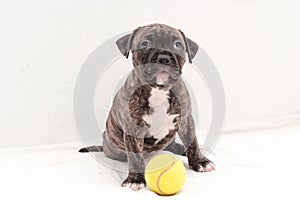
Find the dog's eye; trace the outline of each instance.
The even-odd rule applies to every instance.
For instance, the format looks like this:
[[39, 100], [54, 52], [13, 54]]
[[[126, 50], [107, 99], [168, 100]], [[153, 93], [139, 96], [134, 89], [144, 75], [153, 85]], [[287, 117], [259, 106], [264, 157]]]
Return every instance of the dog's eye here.
[[150, 41], [148, 40], [144, 40], [144, 41], [140, 43], [140, 48], [144, 49], [150, 47]]
[[181, 42], [177, 40], [174, 42], [174, 47], [175, 49], [182, 50], [183, 48], [183, 46]]

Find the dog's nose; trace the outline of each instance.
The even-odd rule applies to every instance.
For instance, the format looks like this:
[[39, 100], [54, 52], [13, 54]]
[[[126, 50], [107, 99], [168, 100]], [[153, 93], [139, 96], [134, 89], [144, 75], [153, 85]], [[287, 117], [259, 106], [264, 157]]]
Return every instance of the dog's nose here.
[[170, 64], [170, 60], [171, 62], [170, 56], [166, 55], [159, 55], [157, 58], [157, 62], [161, 64], [168, 65]]

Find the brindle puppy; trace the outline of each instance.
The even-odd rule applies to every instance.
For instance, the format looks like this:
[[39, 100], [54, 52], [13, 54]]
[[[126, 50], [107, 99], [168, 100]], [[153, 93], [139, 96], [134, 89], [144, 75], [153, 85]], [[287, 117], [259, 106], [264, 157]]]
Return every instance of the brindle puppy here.
[[[214, 164], [201, 153], [195, 134], [194, 122], [191, 113], [191, 104], [188, 91], [181, 77], [182, 72], [182, 68], [185, 62], [185, 54], [187, 53], [190, 64], [198, 49], [197, 44], [188, 38], [179, 30], [163, 24], [152, 24], [135, 29], [132, 34], [125, 35], [116, 42], [118, 47], [123, 55], [128, 58], [129, 52], [132, 51], [132, 61], [134, 68], [128, 77], [125, 83], [120, 89], [116, 95], [106, 123], [106, 129], [103, 135], [103, 146], [94, 146], [81, 149], [80, 152], [97, 151], [104, 151], [105, 155], [110, 158], [122, 161], [128, 161], [129, 167], [129, 174], [122, 184], [122, 186], [129, 187], [135, 190], [145, 187], [144, 171], [145, 165], [144, 154], [162, 149], [170, 151], [174, 153], [187, 156], [190, 168], [198, 172], [205, 172], [214, 170]], [[175, 135], [178, 134], [184, 145], [175, 142]]]

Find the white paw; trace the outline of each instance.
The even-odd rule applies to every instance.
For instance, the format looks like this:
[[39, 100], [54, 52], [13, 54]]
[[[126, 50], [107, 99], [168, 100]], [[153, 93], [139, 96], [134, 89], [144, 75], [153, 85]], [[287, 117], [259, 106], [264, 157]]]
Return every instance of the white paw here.
[[190, 165], [190, 168], [197, 172], [209, 172], [215, 170], [215, 165], [211, 162], [207, 160], [203, 161], [199, 161], [195, 163], [192, 164], [194, 165]]
[[203, 172], [209, 172], [215, 170], [215, 165], [212, 163], [211, 162], [207, 163], [208, 164], [204, 167], [201, 168], [203, 168]]
[[122, 185], [122, 187], [126, 187], [130, 188], [135, 191], [137, 191], [141, 189], [145, 188], [145, 184], [143, 183], [126, 183]]

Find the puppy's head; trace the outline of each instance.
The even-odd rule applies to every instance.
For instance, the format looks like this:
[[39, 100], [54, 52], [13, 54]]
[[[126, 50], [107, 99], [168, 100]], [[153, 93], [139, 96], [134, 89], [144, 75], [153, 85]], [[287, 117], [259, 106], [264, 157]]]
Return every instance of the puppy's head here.
[[185, 54], [187, 53], [190, 64], [193, 58], [197, 52], [198, 46], [195, 42], [185, 37], [184, 33], [179, 30], [163, 24], [152, 24], [146, 26], [140, 27], [134, 30], [132, 34], [125, 35], [117, 41], [117, 45], [123, 55], [128, 59], [129, 52], [132, 51], [132, 58], [136, 73], [142, 83], [147, 84], [153, 87], [169, 87], [175, 84], [182, 73], [182, 68], [185, 62]]

